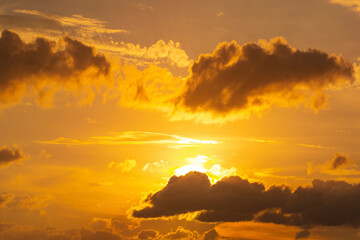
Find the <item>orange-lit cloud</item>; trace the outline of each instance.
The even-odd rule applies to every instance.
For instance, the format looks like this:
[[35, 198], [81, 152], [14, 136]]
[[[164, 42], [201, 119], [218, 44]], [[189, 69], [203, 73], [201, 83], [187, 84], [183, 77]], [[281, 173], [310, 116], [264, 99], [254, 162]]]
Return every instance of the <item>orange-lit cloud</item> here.
[[138, 239], [145, 240], [156, 240], [158, 237], [159, 233], [157, 231], [150, 229], [146, 230], [142, 230], [137, 236]]
[[158, 169], [160, 169], [167, 166], [168, 164], [168, 162], [163, 160], [161, 160], [157, 162], [146, 163], [143, 168], [144, 169], [142, 169], [145, 173], [146, 171], [153, 172]]
[[173, 239], [184, 240], [196, 240], [200, 239], [200, 237], [199, 233], [195, 231], [191, 231], [187, 229], [185, 229], [181, 226], [180, 226], [175, 230], [177, 231], [171, 232], [166, 234], [161, 237], [161, 240], [169, 240]]
[[123, 172], [128, 172], [132, 170], [132, 169], [136, 167], [136, 161], [132, 159], [126, 159], [125, 161], [117, 163], [113, 161], [108, 164], [108, 167], [111, 168], [115, 169], [119, 169]]
[[118, 98], [119, 105], [138, 109], [144, 109], [161, 111], [170, 116], [174, 108], [173, 99], [180, 94], [184, 84], [183, 79], [175, 77], [169, 70], [153, 65], [151, 65], [147, 68], [143, 70], [139, 70], [134, 64], [126, 64], [119, 66], [118, 70], [120, 74], [118, 81], [118, 88], [112, 92], [108, 93], [107, 98]]
[[51, 195], [35, 195], [31, 196], [27, 195], [17, 195], [10, 193], [1, 193], [0, 196], [0, 207], [3, 208], [22, 208], [30, 210], [40, 210], [47, 206], [49, 203], [53, 198]]
[[1, 146], [3, 147], [0, 147], [0, 166], [8, 165], [9, 164], [13, 162], [20, 161], [24, 159], [24, 155], [21, 149], [17, 147], [11, 148], [5, 146]]
[[273, 105], [283, 107], [298, 106], [303, 103], [317, 111], [325, 106], [326, 102], [325, 89], [334, 88], [352, 83], [354, 79], [354, 72], [353, 65], [339, 56], [330, 55], [315, 49], [310, 49], [306, 51], [297, 50], [288, 45], [284, 38], [276, 38], [268, 42], [238, 44], [234, 41], [230, 43], [226, 42], [219, 44], [212, 54], [201, 55], [191, 68], [191, 73], [186, 82], [185, 91], [176, 99], [176, 106], [181, 118], [197, 118], [201, 120], [210, 122], [215, 119], [230, 119], [245, 118], [253, 113], [261, 114]]
[[311, 186], [305, 187], [298, 187], [292, 191], [286, 186], [272, 186], [266, 189], [263, 184], [255, 182], [251, 183], [237, 176], [226, 177], [212, 184], [206, 174], [197, 172], [191, 172], [184, 176], [172, 176], [165, 187], [156, 193], [148, 195], [146, 199], [147, 206], [133, 212], [133, 216], [140, 218], [153, 218], [165, 216], [172, 216], [192, 212], [198, 212], [196, 219], [205, 222], [247, 221], [254, 220], [260, 222], [299, 226], [360, 226], [360, 208], [357, 203], [360, 199], [360, 184], [353, 185], [343, 181], [325, 181], [314, 179]]
[[0, 40], [0, 107], [19, 102], [29, 92], [33, 92], [41, 103], [48, 104], [54, 92], [61, 88], [66, 90], [87, 89], [92, 92], [88, 84], [101, 85], [99, 82], [101, 76], [105, 76], [109, 74], [110, 70], [110, 64], [106, 58], [102, 55], [95, 53], [94, 49], [68, 37], [64, 37], [62, 41], [57, 43], [48, 40], [44, 38], [37, 38], [34, 42], [28, 43], [23, 42], [19, 36], [15, 33], [10, 31], [3, 30]]
[[336, 4], [337, 4], [350, 8], [350, 9], [355, 11], [360, 12], [360, 1], [358, 0], [330, 0], [331, 3]]
[[80, 15], [73, 15], [69, 17], [56, 15], [57, 14], [48, 14], [41, 12], [37, 10], [25, 10], [19, 9], [12, 12], [26, 15], [30, 15], [40, 17], [44, 19], [51, 20], [57, 23], [65, 28], [67, 27], [71, 27], [82, 33], [109, 33], [128, 33], [129, 31], [121, 29], [109, 29], [105, 28], [106, 22], [97, 19], [91, 18], [87, 18]]
[[[72, 38], [77, 39], [85, 43], [96, 47], [97, 50], [106, 52], [127, 62], [141, 66], [147, 66], [152, 64], [157, 65], [166, 65], [175, 66], [181, 68], [187, 68], [192, 62], [186, 53], [181, 47], [179, 42], [175, 42], [171, 40], [167, 42], [160, 40], [148, 47], [142, 46], [138, 44], [114, 41], [111, 36], [115, 34], [130, 34], [130, 31], [122, 29], [112, 29], [106, 28], [106, 22], [98, 19], [88, 18], [81, 15], [63, 16], [41, 12], [37, 10], [23, 10], [19, 9], [8, 13], [0, 13], [0, 28], [6, 29], [8, 28], [16, 30], [27, 40], [31, 40], [34, 35], [42, 36], [46, 35], [49, 39], [57, 39], [62, 36], [66, 35]], [[151, 7], [141, 4], [137, 7], [144, 9], [150, 9]]]
[[135, 144], [166, 144], [171, 145], [192, 146], [196, 146], [204, 144], [218, 144], [218, 142], [214, 140], [204, 140], [192, 139], [174, 135], [160, 133], [150, 132], [130, 131], [125, 132], [115, 132], [110, 135], [106, 136], [97, 136], [91, 137], [87, 139], [77, 139], [63, 138], [63, 137], [48, 141], [36, 141], [37, 143], [50, 144], [80, 145], [88, 145], [92, 144], [107, 145], [112, 145]]
[[333, 175], [333, 176], [353, 178], [357, 179], [360, 175], [360, 173], [359, 168], [355, 161], [348, 156], [341, 153], [336, 153], [334, 157], [321, 164], [314, 164], [313, 162], [309, 162], [307, 171], [308, 175], [314, 174], [318, 174], [320, 173]]
[[271, 240], [289, 240], [298, 239], [300, 238], [296, 238], [299, 232], [298, 228], [294, 227], [285, 226], [277, 225], [269, 223], [245, 222], [239, 222], [237, 223], [222, 223], [215, 227], [216, 231], [222, 236], [226, 236], [225, 240], [226, 239], [236, 239], [259, 240], [264, 240], [262, 239]]

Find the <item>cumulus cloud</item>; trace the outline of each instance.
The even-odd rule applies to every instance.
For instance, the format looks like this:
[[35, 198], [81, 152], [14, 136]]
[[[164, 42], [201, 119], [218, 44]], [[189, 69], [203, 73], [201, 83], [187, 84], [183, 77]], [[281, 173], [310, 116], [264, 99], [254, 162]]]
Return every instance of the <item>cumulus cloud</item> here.
[[140, 218], [152, 218], [178, 215], [193, 212], [197, 213], [196, 219], [200, 221], [209, 222], [240, 221], [254, 221], [306, 227], [311, 226], [360, 226], [360, 208], [358, 204], [360, 200], [360, 184], [352, 185], [343, 181], [325, 181], [314, 179], [311, 186], [305, 187], [300, 186], [292, 191], [287, 186], [270, 186], [267, 190], [262, 183], [248, 181], [237, 176], [226, 177], [212, 184], [206, 174], [195, 172], [191, 172], [183, 176], [172, 176], [165, 187], [156, 193], [148, 195], [145, 203], [149, 205], [133, 211], [133, 216]]
[[105, 76], [109, 74], [110, 70], [110, 63], [103, 55], [95, 53], [94, 49], [76, 40], [66, 37], [57, 43], [44, 38], [36, 38], [32, 43], [25, 43], [16, 32], [5, 30], [1, 33], [0, 42], [0, 107], [19, 102], [29, 90], [35, 93], [39, 101], [45, 103], [59, 87], [68, 90], [73, 90], [81, 87], [86, 88], [89, 82], [95, 85], [96, 82], [99, 85], [100, 76]]
[[0, 166], [4, 166], [14, 162], [23, 160], [24, 159], [24, 155], [21, 149], [17, 147], [11, 148], [10, 148], [6, 146], [2, 146], [1, 148], [0, 146]]
[[185, 90], [176, 100], [177, 110], [181, 113], [178, 117], [197, 117], [205, 121], [205, 117], [225, 119], [244, 118], [253, 113], [261, 114], [264, 110], [268, 109], [273, 105], [284, 107], [296, 106], [303, 104], [310, 106], [317, 111], [325, 106], [326, 102], [325, 89], [334, 88], [353, 82], [354, 72], [352, 64], [346, 61], [340, 56], [330, 55], [317, 49], [311, 49], [304, 51], [295, 49], [288, 45], [285, 39], [278, 37], [269, 42], [251, 43], [240, 45], [234, 41], [220, 43], [212, 54], [200, 55], [199, 59], [191, 66], [191, 73], [186, 82]]

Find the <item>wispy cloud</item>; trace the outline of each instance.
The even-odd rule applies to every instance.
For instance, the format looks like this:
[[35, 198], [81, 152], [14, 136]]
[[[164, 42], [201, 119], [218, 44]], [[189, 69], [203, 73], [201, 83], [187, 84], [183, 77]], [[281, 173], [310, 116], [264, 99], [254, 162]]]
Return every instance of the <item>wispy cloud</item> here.
[[337, 4], [350, 8], [350, 9], [355, 11], [360, 12], [360, 0], [330, 0], [330, 3]]
[[323, 146], [319, 145], [307, 144], [299, 143], [296, 145], [303, 147], [313, 148], [324, 149], [334, 149], [331, 147]]
[[41, 17], [45, 19], [52, 20], [65, 27], [71, 27], [87, 33], [92, 33], [90, 32], [99, 33], [129, 33], [129, 30], [119, 29], [109, 29], [105, 27], [106, 22], [96, 19], [92, 18], [88, 18], [81, 15], [73, 15], [69, 17], [65, 16], [61, 16], [53, 14], [48, 14], [35, 10], [25, 10], [19, 9], [12, 12], [19, 13], [29, 15], [37, 16]]
[[266, 139], [250, 138], [244, 138], [244, 140], [252, 142], [261, 143], [275, 144], [279, 144], [280, 145], [286, 143], [285, 141], [281, 141], [270, 139]]
[[[190, 66], [192, 62], [186, 53], [181, 47], [179, 42], [169, 41], [167, 42], [160, 40], [150, 46], [141, 46], [137, 44], [123, 42], [119, 42], [113, 39], [114, 34], [130, 34], [130, 31], [123, 29], [112, 29], [106, 27], [107, 22], [102, 20], [86, 17], [80, 15], [62, 16], [53, 14], [49, 14], [36, 10], [26, 10], [18, 9], [11, 12], [4, 13], [0, 13], [0, 27], [13, 29], [20, 33], [27, 40], [31, 40], [34, 35], [45, 36], [48, 38], [56, 39], [64, 35], [78, 39], [97, 48], [97, 50], [109, 53], [118, 57], [127, 62], [135, 63], [140, 66], [147, 66], [151, 64], [159, 65], [160, 64], [166, 64], [181, 68], [186, 68]], [[151, 10], [153, 7], [140, 4], [137, 7], [144, 10]]]
[[136, 5], [137, 8], [141, 10], [154, 10], [154, 7], [152, 6], [139, 3], [139, 4]]
[[97, 136], [91, 137], [84, 139], [77, 139], [60, 137], [53, 140], [37, 141], [34, 142], [45, 144], [53, 144], [76, 145], [114, 145], [137, 144], [158, 144], [179, 145], [185, 147], [192, 147], [207, 144], [218, 144], [219, 142], [214, 140], [194, 139], [183, 137], [176, 135], [172, 135], [168, 134], [151, 132], [131, 131], [127, 131], [125, 132], [113, 132], [106, 136]]
[[122, 162], [118, 162], [112, 161], [108, 164], [108, 167], [112, 169], [119, 169], [123, 172], [128, 172], [135, 168], [137, 164], [135, 160], [131, 159], [126, 159], [126, 160]]
[[220, 11], [221, 12], [217, 12], [216, 15], [218, 17], [220, 17], [224, 15], [224, 12]]

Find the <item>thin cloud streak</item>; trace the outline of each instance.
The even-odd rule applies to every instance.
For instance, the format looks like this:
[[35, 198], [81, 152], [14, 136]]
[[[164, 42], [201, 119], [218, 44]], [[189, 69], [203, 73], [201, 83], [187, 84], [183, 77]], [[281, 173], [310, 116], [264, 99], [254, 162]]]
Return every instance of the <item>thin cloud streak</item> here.
[[47, 144], [79, 145], [109, 145], [146, 144], [159, 144], [178, 145], [184, 147], [192, 147], [202, 145], [214, 144], [218, 144], [220, 142], [213, 140], [204, 140], [194, 139], [183, 137], [177, 135], [173, 135], [160, 133], [151, 132], [131, 131], [124, 132], [114, 132], [107, 136], [98, 136], [90, 137], [86, 139], [77, 139], [67, 138], [61, 137], [53, 140], [43, 141], [35, 141], [36, 143]]

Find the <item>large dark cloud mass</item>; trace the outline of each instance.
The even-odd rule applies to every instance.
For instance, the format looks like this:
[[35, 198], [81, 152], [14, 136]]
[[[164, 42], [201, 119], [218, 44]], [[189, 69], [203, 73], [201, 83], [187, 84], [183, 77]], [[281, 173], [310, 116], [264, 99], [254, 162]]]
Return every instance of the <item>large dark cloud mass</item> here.
[[24, 157], [22, 150], [20, 148], [16, 147], [12, 149], [5, 146], [1, 146], [3, 147], [0, 147], [0, 166], [7, 165], [13, 162], [22, 160]]
[[297, 50], [289, 46], [283, 38], [276, 38], [267, 43], [260, 44], [254, 43], [248, 43], [241, 46], [234, 41], [230, 43], [226, 42], [219, 44], [212, 54], [201, 55], [191, 68], [191, 74], [187, 80], [185, 90], [177, 100], [177, 107], [181, 106], [193, 113], [209, 113], [215, 116], [224, 116], [231, 113], [246, 110], [258, 112], [268, 108], [273, 104], [280, 106], [288, 106], [304, 103], [311, 105], [315, 110], [319, 110], [327, 102], [322, 90], [341, 84], [352, 82], [354, 73], [353, 66], [341, 57], [334, 56], [315, 49], [310, 49], [306, 51]]
[[237, 176], [226, 177], [212, 185], [207, 175], [199, 172], [191, 172], [183, 176], [172, 176], [165, 187], [161, 190], [148, 196], [146, 202], [151, 205], [134, 211], [132, 216], [140, 218], [152, 218], [175, 215], [198, 211], [197, 220], [208, 222], [235, 221], [248, 221], [253, 220], [261, 222], [269, 222], [279, 224], [307, 227], [308, 226], [360, 226], [360, 185], [354, 185], [341, 181], [324, 181], [315, 179], [310, 187], [299, 187], [292, 191], [287, 187], [281, 186], [272, 186], [266, 190], [262, 183], [251, 183]]
[[74, 85], [76, 86], [84, 84], [89, 79], [82, 76], [86, 72], [92, 70], [92, 76], [107, 75], [110, 70], [110, 64], [106, 58], [102, 55], [97, 54], [92, 48], [68, 37], [64, 37], [62, 42], [58, 44], [45, 38], [36, 38], [35, 42], [27, 43], [23, 42], [19, 35], [14, 32], [4, 30], [1, 35], [0, 40], [0, 105], [7, 105], [14, 102], [18, 102], [29, 88], [36, 92], [40, 97], [45, 94], [49, 87], [59, 86], [70, 88]]

